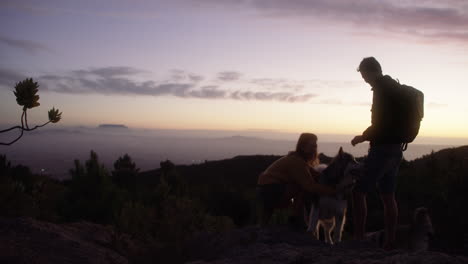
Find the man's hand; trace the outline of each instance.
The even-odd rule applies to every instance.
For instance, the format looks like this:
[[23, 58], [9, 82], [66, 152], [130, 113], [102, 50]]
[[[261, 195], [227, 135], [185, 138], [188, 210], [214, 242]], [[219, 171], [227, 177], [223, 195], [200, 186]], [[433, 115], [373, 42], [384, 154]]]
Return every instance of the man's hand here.
[[352, 146], [354, 146], [365, 141], [364, 137], [361, 135], [357, 135], [359, 136], [355, 136], [351, 142]]

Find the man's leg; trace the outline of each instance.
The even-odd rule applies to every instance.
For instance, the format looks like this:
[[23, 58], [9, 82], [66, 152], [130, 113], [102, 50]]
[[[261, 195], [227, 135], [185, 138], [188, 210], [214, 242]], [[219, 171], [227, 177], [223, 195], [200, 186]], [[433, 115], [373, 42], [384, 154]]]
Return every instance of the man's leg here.
[[[367, 213], [366, 194], [375, 188], [377, 181], [381, 179], [389, 167], [387, 145], [371, 145], [368, 156], [364, 164], [363, 171], [360, 177], [357, 181], [353, 193], [353, 209], [354, 235], [354, 239], [360, 240], [364, 239]], [[392, 193], [385, 190], [382, 193]]]
[[395, 248], [396, 232], [398, 221], [398, 209], [397, 202], [395, 198], [395, 193], [399, 168], [403, 155], [399, 144], [389, 146], [387, 150], [388, 155], [385, 163], [386, 173], [379, 179], [378, 184], [381, 198], [384, 208], [385, 241], [383, 245], [384, 249], [390, 250]]
[[396, 230], [398, 219], [398, 208], [394, 193], [390, 193], [388, 194], [381, 194], [380, 196], [382, 200], [384, 208], [384, 214], [385, 234], [384, 249], [394, 249], [395, 247], [396, 234]]
[[353, 217], [354, 233], [353, 238], [356, 240], [360, 240], [364, 239], [367, 214], [366, 194], [361, 192], [356, 191], [354, 192], [353, 193]]

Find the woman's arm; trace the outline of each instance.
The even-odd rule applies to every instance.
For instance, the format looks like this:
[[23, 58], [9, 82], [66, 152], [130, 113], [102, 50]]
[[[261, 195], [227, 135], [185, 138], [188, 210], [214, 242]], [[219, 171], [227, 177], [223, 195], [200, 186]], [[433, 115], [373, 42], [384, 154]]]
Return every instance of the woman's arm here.
[[[295, 168], [293, 173], [296, 183], [300, 185], [304, 189], [309, 192], [311, 192], [324, 195], [332, 195], [336, 194], [336, 189], [332, 187], [326, 185], [320, 184], [315, 180], [313, 175], [310, 173], [314, 173], [319, 174], [319, 173], [313, 170], [310, 170], [308, 166], [297, 166], [299, 167]], [[320, 175], [314, 175], [318, 177]]]

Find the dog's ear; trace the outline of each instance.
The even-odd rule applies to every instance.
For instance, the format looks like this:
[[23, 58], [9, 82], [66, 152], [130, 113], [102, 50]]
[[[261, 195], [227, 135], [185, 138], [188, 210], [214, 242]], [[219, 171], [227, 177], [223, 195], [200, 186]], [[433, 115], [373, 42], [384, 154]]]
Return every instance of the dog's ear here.
[[338, 155], [341, 156], [342, 156], [344, 152], [343, 153], [343, 149], [344, 148], [340, 147]]

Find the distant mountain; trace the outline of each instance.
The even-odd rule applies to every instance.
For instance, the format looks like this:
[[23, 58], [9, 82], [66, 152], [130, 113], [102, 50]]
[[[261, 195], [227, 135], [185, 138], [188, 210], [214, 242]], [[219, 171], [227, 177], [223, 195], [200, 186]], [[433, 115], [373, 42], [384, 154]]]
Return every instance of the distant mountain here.
[[110, 129], [128, 129], [128, 127], [122, 124], [101, 124], [97, 127], [99, 128]]

